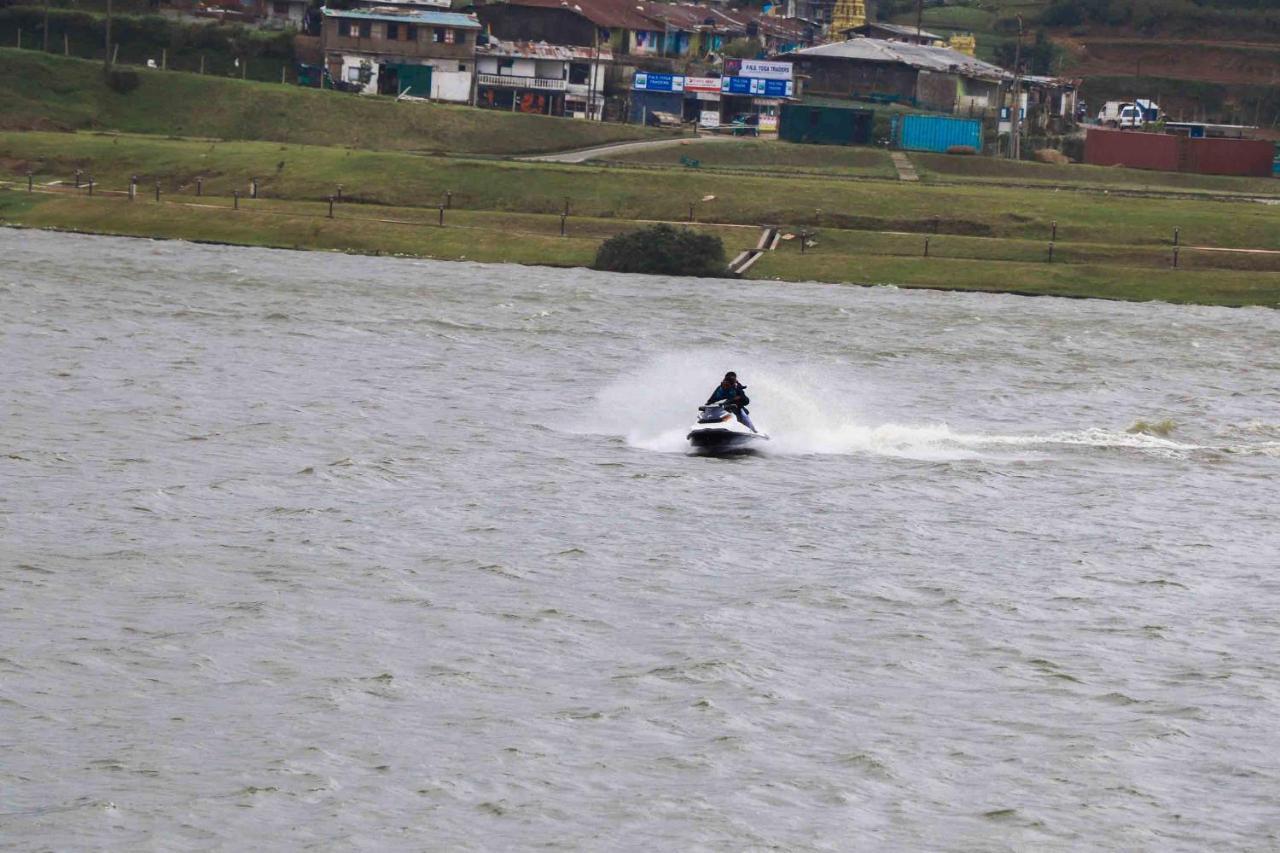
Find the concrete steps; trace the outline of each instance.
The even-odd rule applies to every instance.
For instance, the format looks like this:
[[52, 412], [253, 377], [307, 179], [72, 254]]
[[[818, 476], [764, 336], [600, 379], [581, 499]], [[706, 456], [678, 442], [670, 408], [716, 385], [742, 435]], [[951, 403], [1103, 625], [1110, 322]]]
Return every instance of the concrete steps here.
[[729, 262], [728, 269], [731, 276], [740, 277], [767, 251], [772, 251], [778, 244], [780, 237], [778, 228], [771, 226], [764, 226], [754, 248], [743, 250]]
[[899, 179], [903, 181], [915, 182], [919, 180], [918, 176], [911, 161], [907, 155], [902, 152], [894, 151], [889, 153], [894, 166], [897, 171]]

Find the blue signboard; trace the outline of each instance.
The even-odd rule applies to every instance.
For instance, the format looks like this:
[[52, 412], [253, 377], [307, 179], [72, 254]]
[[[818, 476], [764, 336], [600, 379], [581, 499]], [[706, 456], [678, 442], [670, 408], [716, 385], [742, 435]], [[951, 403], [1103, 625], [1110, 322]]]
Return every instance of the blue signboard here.
[[737, 77], [724, 77], [722, 81], [721, 91], [728, 94], [743, 95], [751, 95], [772, 98], [788, 98], [793, 96], [793, 81], [784, 80]]
[[633, 79], [633, 89], [637, 90], [667, 92], [682, 92], [684, 87], [684, 79], [683, 75], [657, 74], [642, 72], [637, 72]]

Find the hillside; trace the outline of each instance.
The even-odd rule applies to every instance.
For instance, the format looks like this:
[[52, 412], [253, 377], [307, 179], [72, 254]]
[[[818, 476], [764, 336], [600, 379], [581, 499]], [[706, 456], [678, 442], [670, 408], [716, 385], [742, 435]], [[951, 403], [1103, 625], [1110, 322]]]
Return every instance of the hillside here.
[[658, 131], [637, 127], [424, 103], [398, 103], [389, 98], [358, 96], [306, 88], [138, 68], [138, 88], [122, 94], [105, 85], [100, 63], [7, 48], [0, 50], [0, 76], [7, 90], [0, 100], [0, 130], [106, 129], [153, 134], [346, 146], [362, 148], [502, 155], [545, 152], [665, 135]]

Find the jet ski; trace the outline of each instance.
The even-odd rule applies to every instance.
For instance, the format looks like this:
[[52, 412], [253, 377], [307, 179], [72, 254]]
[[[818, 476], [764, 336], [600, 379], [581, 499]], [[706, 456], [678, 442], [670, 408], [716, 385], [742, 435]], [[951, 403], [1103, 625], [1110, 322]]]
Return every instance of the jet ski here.
[[767, 435], [753, 431], [738, 420], [729, 407], [722, 403], [718, 402], [699, 406], [699, 419], [687, 435], [693, 454], [709, 456], [738, 455], [757, 452], [770, 440]]

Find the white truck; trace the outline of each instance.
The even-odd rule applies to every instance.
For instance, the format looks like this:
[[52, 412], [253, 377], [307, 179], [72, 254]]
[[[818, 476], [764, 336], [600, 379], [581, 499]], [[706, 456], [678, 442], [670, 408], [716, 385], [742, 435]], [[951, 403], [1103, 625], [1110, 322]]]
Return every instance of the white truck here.
[[1159, 115], [1159, 106], [1152, 101], [1139, 99], [1133, 102], [1111, 101], [1105, 103], [1097, 118], [1098, 123], [1105, 126], [1120, 128], [1141, 128], [1145, 123], [1158, 121]]

